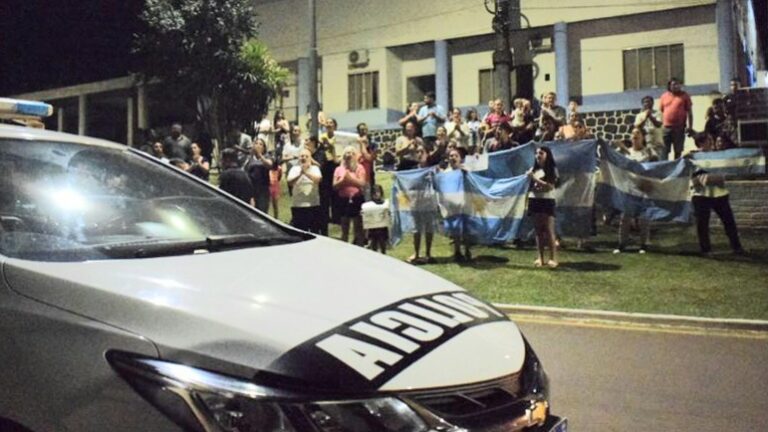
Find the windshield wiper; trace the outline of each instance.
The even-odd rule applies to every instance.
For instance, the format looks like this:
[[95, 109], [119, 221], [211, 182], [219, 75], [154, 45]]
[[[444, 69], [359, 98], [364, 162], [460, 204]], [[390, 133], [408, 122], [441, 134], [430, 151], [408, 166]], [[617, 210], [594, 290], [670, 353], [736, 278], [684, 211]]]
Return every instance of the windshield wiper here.
[[207, 253], [253, 246], [268, 246], [293, 243], [303, 240], [301, 238], [286, 236], [259, 237], [253, 234], [234, 234], [230, 235], [213, 235], [197, 240], [190, 240], [170, 241], [166, 239], [162, 241], [153, 240], [147, 240], [99, 246], [98, 250], [112, 257], [139, 258], [181, 255], [201, 253]]

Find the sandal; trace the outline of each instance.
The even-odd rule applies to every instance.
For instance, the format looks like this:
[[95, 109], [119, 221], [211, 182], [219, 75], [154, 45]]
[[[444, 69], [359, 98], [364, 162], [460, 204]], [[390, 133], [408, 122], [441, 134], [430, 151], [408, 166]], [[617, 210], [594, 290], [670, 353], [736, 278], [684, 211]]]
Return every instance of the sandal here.
[[411, 264], [417, 265], [422, 263], [422, 259], [419, 257], [415, 255], [412, 255], [406, 259], [405, 262]]

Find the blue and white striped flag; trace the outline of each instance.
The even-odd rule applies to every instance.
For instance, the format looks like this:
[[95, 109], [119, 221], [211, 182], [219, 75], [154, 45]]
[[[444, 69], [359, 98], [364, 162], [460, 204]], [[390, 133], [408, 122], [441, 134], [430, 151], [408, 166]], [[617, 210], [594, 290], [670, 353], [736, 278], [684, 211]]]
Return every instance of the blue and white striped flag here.
[[760, 148], [738, 148], [721, 151], [703, 152], [697, 152], [693, 154], [692, 161], [696, 167], [705, 170], [710, 173], [729, 175], [761, 175], [766, 174], [766, 159], [764, 151]]
[[435, 175], [435, 186], [438, 192], [438, 199], [443, 217], [443, 226], [446, 234], [467, 239], [476, 244], [493, 244], [509, 242], [517, 237], [525, 211], [529, 180], [526, 175], [503, 178], [490, 178], [472, 172], [453, 171]]
[[401, 241], [403, 234], [416, 232], [418, 227], [429, 225], [435, 230], [438, 226], [440, 215], [437, 198], [437, 193], [434, 186], [434, 179], [436, 172], [436, 168], [424, 168], [395, 172], [393, 176], [393, 182], [391, 194], [391, 201], [392, 227], [390, 234], [392, 244], [397, 244]]
[[512, 149], [495, 152], [489, 154], [489, 162], [488, 169], [475, 172], [481, 175], [492, 178], [506, 178], [518, 176], [524, 174], [533, 166], [536, 148], [533, 142]]
[[[597, 140], [574, 141], [556, 141], [541, 143], [531, 143], [508, 150], [491, 153], [489, 159], [489, 169], [477, 173], [491, 178], [502, 179], [523, 175], [534, 165], [536, 147], [547, 146], [552, 150], [560, 178], [560, 184], [554, 193], [556, 198], [556, 229], [559, 235], [585, 237], [589, 235], [590, 231], [594, 198], [595, 174], [597, 163], [596, 152]], [[532, 223], [525, 223], [526, 228], [522, 229], [526, 233], [532, 229]]]
[[689, 199], [690, 178], [693, 171], [693, 164], [687, 159], [672, 161], [641, 163], [629, 159], [603, 142], [601, 146], [600, 175], [597, 185], [597, 202], [606, 207], [616, 209], [632, 217], [640, 217], [654, 221], [672, 221], [688, 223], [691, 215], [691, 203]]
[[551, 149], [557, 168], [559, 176], [559, 184], [554, 191], [556, 202], [556, 230], [558, 234], [563, 236], [586, 237], [591, 234], [592, 219], [595, 193], [595, 177], [597, 166], [597, 140], [583, 140], [581, 141], [560, 141], [541, 143]]

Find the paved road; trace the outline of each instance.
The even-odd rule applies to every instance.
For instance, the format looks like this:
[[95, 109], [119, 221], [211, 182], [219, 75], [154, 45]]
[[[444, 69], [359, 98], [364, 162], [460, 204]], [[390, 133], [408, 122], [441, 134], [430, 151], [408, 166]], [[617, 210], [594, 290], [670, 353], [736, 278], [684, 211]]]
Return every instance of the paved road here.
[[581, 432], [688, 431], [707, 432], [768, 430], [768, 334], [738, 334], [709, 331], [659, 329], [570, 322], [560, 322], [513, 317], [536, 350], [550, 378], [553, 412], [569, 417], [569, 430]]

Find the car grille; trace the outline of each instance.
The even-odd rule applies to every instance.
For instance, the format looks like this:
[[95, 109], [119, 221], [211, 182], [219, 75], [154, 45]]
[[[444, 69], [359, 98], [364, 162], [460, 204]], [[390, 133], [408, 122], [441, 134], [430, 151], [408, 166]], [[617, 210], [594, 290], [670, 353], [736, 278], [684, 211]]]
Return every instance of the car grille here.
[[509, 430], [504, 427], [508, 422], [522, 416], [530, 406], [530, 401], [521, 398], [520, 375], [516, 374], [501, 379], [486, 383], [470, 386], [406, 394], [405, 396], [452, 424], [473, 430], [491, 431], [496, 430]]

